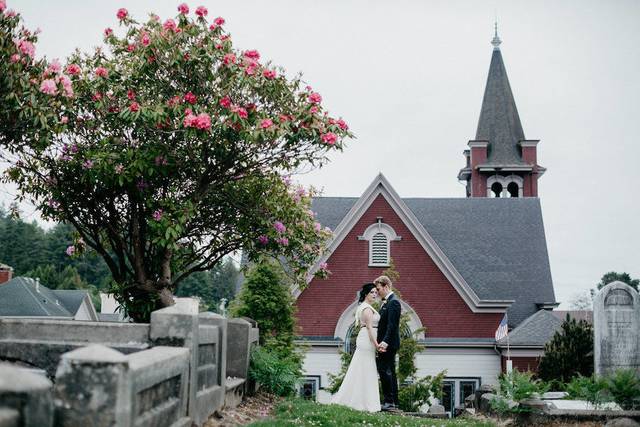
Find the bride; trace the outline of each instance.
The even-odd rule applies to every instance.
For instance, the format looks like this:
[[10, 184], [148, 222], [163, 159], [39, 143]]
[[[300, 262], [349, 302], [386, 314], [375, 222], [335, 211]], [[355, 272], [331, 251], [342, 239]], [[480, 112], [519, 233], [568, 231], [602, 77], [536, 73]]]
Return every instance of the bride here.
[[371, 306], [377, 297], [377, 291], [374, 283], [366, 283], [359, 292], [359, 305], [355, 314], [355, 327], [360, 328], [356, 341], [356, 349], [339, 390], [332, 398], [331, 403], [343, 405], [359, 410], [373, 412], [377, 412], [381, 410], [378, 381], [375, 357], [378, 344], [376, 340], [377, 327], [380, 316], [376, 310]]

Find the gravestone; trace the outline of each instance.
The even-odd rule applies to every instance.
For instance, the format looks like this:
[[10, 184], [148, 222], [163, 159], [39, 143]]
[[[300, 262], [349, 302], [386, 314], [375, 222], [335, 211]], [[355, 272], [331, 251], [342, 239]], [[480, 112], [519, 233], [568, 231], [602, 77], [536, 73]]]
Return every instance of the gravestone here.
[[606, 375], [614, 372], [619, 369], [633, 369], [640, 373], [640, 295], [630, 286], [622, 282], [617, 281], [609, 284], [602, 288], [594, 299], [594, 310], [593, 314], [594, 330], [594, 363], [595, 373], [599, 375]]

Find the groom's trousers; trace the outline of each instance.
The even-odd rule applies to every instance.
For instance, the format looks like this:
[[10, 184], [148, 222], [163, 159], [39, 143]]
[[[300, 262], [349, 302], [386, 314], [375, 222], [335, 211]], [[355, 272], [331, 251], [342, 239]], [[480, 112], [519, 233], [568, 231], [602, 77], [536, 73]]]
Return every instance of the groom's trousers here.
[[398, 384], [396, 374], [395, 363], [396, 349], [389, 349], [385, 352], [379, 352], [377, 355], [376, 362], [377, 368], [381, 382], [384, 399], [384, 403], [398, 405]]

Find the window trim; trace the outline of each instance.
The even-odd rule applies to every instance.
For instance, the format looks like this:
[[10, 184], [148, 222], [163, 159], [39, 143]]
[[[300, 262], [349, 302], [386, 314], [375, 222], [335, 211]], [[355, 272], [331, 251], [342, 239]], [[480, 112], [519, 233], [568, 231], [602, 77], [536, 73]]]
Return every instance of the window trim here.
[[[360, 240], [368, 240], [368, 244], [369, 258], [368, 267], [389, 267], [391, 258], [391, 241], [393, 240], [397, 241], [402, 239], [397, 234], [393, 228], [389, 225], [380, 221], [369, 226], [362, 235], [357, 238]], [[386, 239], [386, 263], [373, 263], [373, 237], [378, 234], [383, 234]]]

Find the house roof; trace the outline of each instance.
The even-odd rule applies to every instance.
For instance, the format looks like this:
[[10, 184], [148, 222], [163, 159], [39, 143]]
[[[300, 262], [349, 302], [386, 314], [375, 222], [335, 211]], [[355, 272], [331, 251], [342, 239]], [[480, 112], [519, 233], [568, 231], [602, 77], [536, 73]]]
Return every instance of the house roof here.
[[60, 298], [53, 291], [42, 285], [37, 283], [35, 279], [24, 277], [16, 277], [0, 286], [0, 316], [45, 316], [68, 317], [72, 318], [74, 314], [67, 309], [62, 303]]
[[495, 46], [493, 51], [482, 104], [475, 140], [489, 141], [487, 165], [524, 165], [518, 143], [525, 138], [524, 133], [499, 47]]
[[57, 297], [60, 303], [71, 313], [75, 314], [78, 310], [85, 299], [89, 294], [87, 290], [52, 290], [53, 294]]
[[[543, 347], [553, 336], [560, 328], [563, 322], [549, 310], [540, 310], [523, 321], [508, 334], [509, 346], [530, 347]], [[508, 342], [506, 337], [498, 341], [498, 345], [505, 348]]]
[[[508, 310], [510, 326], [515, 326], [537, 311], [536, 303], [555, 301], [539, 198], [408, 198], [402, 200], [478, 297], [484, 300], [515, 300]], [[312, 208], [321, 224], [334, 229], [359, 199], [336, 197], [319, 197], [313, 199]]]

